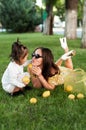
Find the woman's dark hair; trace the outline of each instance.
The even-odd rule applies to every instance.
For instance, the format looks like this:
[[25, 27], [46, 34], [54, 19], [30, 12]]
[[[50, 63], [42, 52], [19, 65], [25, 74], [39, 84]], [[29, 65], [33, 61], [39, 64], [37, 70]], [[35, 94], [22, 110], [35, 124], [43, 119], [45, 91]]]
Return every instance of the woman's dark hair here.
[[12, 44], [12, 47], [10, 56], [11, 60], [12, 60], [20, 62], [20, 58], [24, 59], [23, 58], [28, 54], [28, 50], [27, 47], [22, 44], [21, 43], [18, 39], [17, 41]]
[[58, 67], [54, 62], [54, 58], [52, 53], [50, 49], [42, 47], [38, 47], [40, 48], [36, 48], [34, 52], [38, 49], [41, 49], [43, 58], [43, 66], [42, 73], [46, 80], [48, 80], [49, 77], [53, 76], [51, 72], [51, 68], [53, 68], [57, 71], [54, 73], [60, 73], [60, 71]]

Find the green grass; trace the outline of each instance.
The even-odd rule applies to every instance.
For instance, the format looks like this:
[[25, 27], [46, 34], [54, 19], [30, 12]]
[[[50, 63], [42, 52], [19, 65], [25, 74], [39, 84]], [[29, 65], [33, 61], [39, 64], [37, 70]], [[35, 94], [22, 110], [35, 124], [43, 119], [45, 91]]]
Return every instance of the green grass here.
[[[40, 89], [37, 89], [33, 88], [31, 82], [30, 85], [32, 89], [30, 90], [25, 91], [25, 96], [21, 95], [14, 97], [9, 96], [2, 88], [1, 81], [0, 83], [0, 130], [85, 130], [86, 128], [86, 98], [79, 100], [77, 99], [73, 100], [69, 100], [68, 97], [68, 93], [64, 92], [63, 85], [62, 86], [58, 86], [55, 90], [51, 91], [51, 96], [47, 98], [42, 98], [42, 94], [45, 90], [44, 88]], [[35, 33], [29, 34], [31, 33], [19, 34], [9, 34], [1, 33], [0, 36], [0, 58], [1, 56], [0, 65], [0, 80], [5, 69], [9, 62], [9, 55], [11, 50], [11, 46], [14, 41], [16, 41], [17, 37], [21, 40], [22, 43], [26, 45], [29, 49], [29, 59], [31, 58], [31, 54], [36, 47], [42, 46], [47, 47], [51, 49], [54, 55], [55, 59], [55, 61], [64, 53], [60, 46], [59, 40], [59, 36], [56, 35], [52, 36], [47, 36], [43, 35], [40, 33]], [[79, 68], [79, 67], [85, 70], [86, 72], [86, 49], [81, 49], [80, 47], [81, 43], [81, 39], [77, 39], [75, 40], [68, 40], [68, 45], [70, 49], [75, 49], [76, 51], [76, 56], [72, 58], [74, 64], [74, 68]], [[32, 104], [31, 105], [29, 101], [31, 97], [36, 97], [38, 101], [37, 104]]]

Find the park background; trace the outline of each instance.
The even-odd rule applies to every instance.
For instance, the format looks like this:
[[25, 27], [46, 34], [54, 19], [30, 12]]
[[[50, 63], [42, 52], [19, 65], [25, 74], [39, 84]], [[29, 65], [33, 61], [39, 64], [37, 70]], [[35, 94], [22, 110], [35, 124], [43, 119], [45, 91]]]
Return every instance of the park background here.
[[[31, 83], [29, 85], [30, 89], [25, 91], [24, 95], [20, 95], [13, 97], [4, 92], [2, 88], [1, 81], [0, 83], [0, 130], [8, 130], [6, 129], [13, 130], [85, 130], [86, 128], [86, 97], [83, 99], [79, 99], [75, 98], [74, 100], [69, 100], [67, 96], [71, 93], [64, 92], [64, 85], [57, 86], [55, 90], [51, 91], [51, 95], [47, 98], [42, 98], [42, 94], [45, 90], [44, 88], [40, 89], [34, 89]], [[23, 0], [12, 0], [7, 1], [5, 0], [1, 0], [0, 3], [1, 8], [0, 9], [0, 19], [1, 23], [3, 23], [1, 27], [2, 32], [0, 32], [0, 58], [1, 56], [0, 65], [0, 80], [2, 77], [3, 73], [7, 66], [10, 60], [9, 55], [11, 51], [11, 46], [14, 41], [18, 38], [19, 38], [22, 43], [28, 47], [29, 51], [29, 55], [28, 59], [31, 59], [31, 55], [33, 51], [35, 48], [40, 46], [47, 47], [51, 49], [53, 53], [55, 62], [63, 53], [64, 53], [60, 45], [60, 43], [59, 38], [62, 37], [66, 36], [67, 38], [68, 45], [71, 51], [72, 49], [76, 51], [76, 55], [72, 58], [74, 66], [74, 68], [81, 68], [85, 70], [86, 72], [86, 62], [85, 35], [85, 24], [81, 24], [76, 26], [82, 28], [82, 33], [80, 37], [77, 37], [76, 33], [74, 33], [75, 35], [69, 37], [65, 31], [64, 32], [64, 34], [60, 34], [48, 33], [53, 31], [48, 31], [45, 35], [42, 29], [40, 33], [40, 31], [35, 33], [35, 27], [38, 27], [38, 25], [43, 24], [42, 13], [46, 8], [45, 9], [41, 7], [37, 6], [36, 5], [36, 10], [38, 15], [37, 19], [34, 19], [34, 13], [35, 11], [32, 5], [33, 5], [35, 1], [28, 1], [33, 3], [26, 4], [28, 6], [23, 6], [25, 1], [27, 3], [27, 0], [23, 1]], [[64, 13], [64, 11], [69, 11], [69, 8], [65, 8], [65, 3], [69, 2], [70, 4], [70, 0], [65, 0], [64, 2], [60, 0], [58, 0], [56, 5], [58, 5], [59, 9], [57, 10], [61, 11], [61, 6]], [[28, 29], [26, 25], [25, 27], [24, 21], [22, 23], [22, 19], [25, 20], [25, 16], [24, 12], [21, 13], [21, 9], [24, 9], [23, 12], [26, 8], [27, 10], [29, 4], [30, 5], [30, 12], [27, 11], [29, 16], [26, 20], [26, 22], [28, 18], [28, 24], [29, 22]], [[86, 6], [86, 1], [79, 0], [79, 1], [75, 0], [71, 0], [74, 4], [74, 2], [78, 3], [78, 10], [80, 5], [81, 8], [79, 9], [85, 10], [84, 6]], [[30, 104], [30, 99], [33, 97], [37, 98], [38, 103], [34, 104]], [[80, 15], [82, 23], [84, 23], [83, 18], [85, 21], [84, 11], [80, 11], [81, 15]], [[46, 5], [45, 1], [41, 4], [46, 6], [48, 3], [48, 8], [50, 3], [53, 1], [49, 1]], [[67, 29], [67, 23], [66, 21], [64, 30], [65, 30]], [[14, 28], [15, 27], [18, 27], [18, 31], [16, 28], [14, 32]], [[72, 27], [70, 27], [69, 34], [71, 30], [72, 32]], [[58, 12], [60, 16], [63, 12]], [[65, 18], [64, 16], [63, 22], [65, 19], [66, 15], [64, 14]], [[49, 18], [47, 14], [46, 20]], [[77, 28], [76, 29], [75, 27], [74, 32], [76, 32]], [[72, 11], [75, 9], [71, 7]], [[26, 26], [26, 30], [21, 30], [25, 28]], [[36, 20], [36, 22], [35, 23], [32, 21]], [[56, 27], [58, 29], [57, 30], [62, 28]], [[56, 10], [53, 14], [58, 11]], [[48, 24], [48, 29], [50, 24]], [[76, 12], [79, 13], [79, 10]], [[22, 13], [22, 17], [20, 17], [21, 15]], [[3, 13], [1, 12], [6, 11]], [[5, 31], [2, 30], [5, 29]], [[11, 6], [14, 5], [13, 7]], [[9, 15], [7, 14], [10, 13]], [[15, 21], [12, 20], [14, 19]], [[21, 25], [23, 26], [18, 26]]]

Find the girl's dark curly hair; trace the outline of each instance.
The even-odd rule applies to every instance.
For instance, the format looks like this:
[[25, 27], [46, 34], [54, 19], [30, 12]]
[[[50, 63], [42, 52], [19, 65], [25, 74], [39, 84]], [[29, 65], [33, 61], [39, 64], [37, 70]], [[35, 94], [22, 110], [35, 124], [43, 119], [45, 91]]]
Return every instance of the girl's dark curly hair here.
[[15, 61], [20, 62], [20, 58], [22, 58], [22, 59], [28, 54], [28, 50], [27, 47], [22, 44], [21, 43], [18, 38], [17, 41], [12, 44], [12, 47], [10, 57], [12, 61]]

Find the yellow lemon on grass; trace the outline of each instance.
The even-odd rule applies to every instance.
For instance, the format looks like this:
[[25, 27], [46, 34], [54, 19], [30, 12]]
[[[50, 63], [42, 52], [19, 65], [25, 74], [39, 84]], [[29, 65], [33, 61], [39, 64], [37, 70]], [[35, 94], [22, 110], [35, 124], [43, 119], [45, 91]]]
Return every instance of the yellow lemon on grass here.
[[45, 98], [49, 96], [50, 96], [50, 91], [46, 91], [44, 92], [43, 92], [42, 96]]
[[84, 98], [84, 95], [82, 93], [78, 93], [77, 96], [78, 99], [80, 99]]
[[72, 100], [75, 99], [75, 95], [71, 94], [67, 97]]
[[37, 99], [33, 97], [33, 98], [30, 99], [30, 103], [34, 104], [37, 103]]
[[32, 68], [32, 64], [31, 63], [27, 66], [30, 68]]
[[71, 92], [73, 89], [74, 88], [70, 85], [69, 85], [64, 89], [68, 92]]
[[24, 76], [22, 79], [22, 82], [26, 84], [27, 84], [31, 81], [30, 80], [28, 76]]

